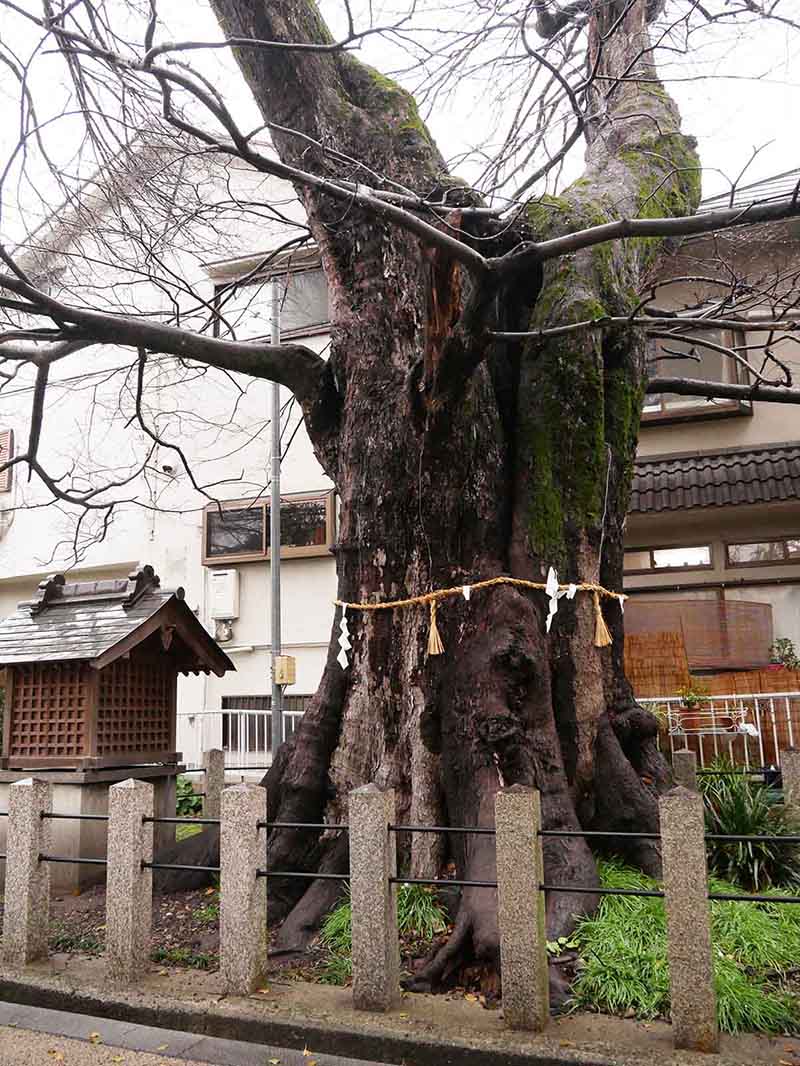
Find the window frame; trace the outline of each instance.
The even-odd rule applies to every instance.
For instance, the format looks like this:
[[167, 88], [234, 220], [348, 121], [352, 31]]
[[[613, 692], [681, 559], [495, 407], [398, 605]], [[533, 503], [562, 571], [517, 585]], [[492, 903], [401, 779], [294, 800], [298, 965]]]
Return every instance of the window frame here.
[[[261, 497], [221, 501], [205, 505], [203, 512], [202, 541], [202, 565], [210, 566], [269, 561], [271, 557], [271, 549], [266, 543], [271, 500]], [[261, 551], [208, 555], [208, 515], [223, 510], [244, 510], [249, 508], [262, 510], [262, 546]], [[326, 539], [324, 544], [302, 545], [281, 545], [280, 559], [329, 556], [332, 551], [336, 534], [336, 518], [335, 489], [326, 489], [312, 492], [281, 494], [281, 505], [325, 500], [325, 525]]]
[[[800, 534], [785, 534], [777, 536], [768, 536], [746, 541], [734, 540], [724, 542], [725, 556], [725, 569], [735, 569], [757, 567], [792, 566], [800, 566], [800, 555], [796, 558], [789, 557], [787, 544], [790, 539], [800, 541]], [[764, 544], [767, 543], [781, 543], [785, 554], [783, 558], [771, 560], [758, 560], [747, 562], [735, 562], [730, 559], [730, 547], [746, 546], [753, 544]]]
[[[753, 412], [752, 404], [749, 400], [726, 399], [710, 400], [700, 403], [700, 398], [684, 397], [685, 402], [673, 403], [665, 407], [661, 396], [661, 405], [659, 410], [647, 410], [643, 407], [641, 418], [641, 425], [656, 424], [660, 425], [705, 419], [721, 418], [744, 415], [750, 416]], [[724, 380], [724, 384], [747, 384], [746, 372], [739, 363], [723, 356], [723, 367], [729, 371]], [[721, 331], [723, 345], [730, 347], [747, 342], [745, 331], [725, 329]], [[667, 338], [652, 338], [655, 345], [664, 342]]]
[[[215, 273], [213, 280], [212, 306], [214, 311], [212, 326], [212, 335], [219, 338], [221, 331], [221, 323], [219, 315], [220, 300], [223, 292], [253, 285], [264, 284], [273, 279], [282, 278], [313, 272], [321, 272], [327, 288], [320, 252], [316, 249], [290, 252], [278, 256], [262, 270], [250, 275], [250, 271], [233, 272], [229, 274]], [[281, 339], [286, 340], [323, 335], [330, 332], [330, 315], [325, 322], [312, 326], [289, 330], [281, 330]], [[264, 338], [247, 338], [251, 340]]]
[[[623, 553], [623, 575], [627, 576], [636, 575], [648, 575], [666, 573], [704, 571], [713, 570], [715, 565], [714, 556], [714, 546], [711, 542], [706, 544], [675, 544], [625, 547]], [[683, 548], [707, 548], [709, 553], [709, 563], [664, 567], [655, 565], [654, 554], [659, 551], [672, 550], [679, 550]], [[624, 556], [630, 553], [649, 553], [651, 566], [647, 568], [625, 569]]]

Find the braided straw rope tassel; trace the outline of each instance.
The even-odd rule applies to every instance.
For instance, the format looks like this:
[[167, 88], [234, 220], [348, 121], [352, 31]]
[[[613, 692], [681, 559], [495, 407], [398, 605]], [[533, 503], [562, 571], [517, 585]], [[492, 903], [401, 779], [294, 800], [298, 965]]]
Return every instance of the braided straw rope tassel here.
[[612, 644], [612, 637], [605, 621], [602, 610], [599, 591], [595, 589], [593, 595], [596, 624], [595, 629], [595, 638], [594, 643], [596, 647], [604, 647]]
[[427, 652], [429, 656], [439, 655], [444, 652], [444, 646], [441, 640], [437, 625], [437, 601], [432, 599], [430, 607], [430, 624], [428, 640]]

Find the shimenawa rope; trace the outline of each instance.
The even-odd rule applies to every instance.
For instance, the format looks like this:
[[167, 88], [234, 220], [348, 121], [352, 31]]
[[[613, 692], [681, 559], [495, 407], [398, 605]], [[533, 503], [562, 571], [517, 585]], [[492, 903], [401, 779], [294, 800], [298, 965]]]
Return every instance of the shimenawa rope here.
[[[575, 584], [556, 584], [552, 570], [553, 583], [535, 582], [503, 575], [471, 584], [433, 590], [419, 595], [391, 601], [373, 602], [349, 602], [337, 599], [333, 603], [343, 608], [343, 621], [348, 610], [369, 611], [387, 610], [430, 604], [430, 623], [428, 645], [428, 655], [440, 655], [445, 650], [438, 630], [436, 614], [438, 603], [446, 598], [461, 595], [468, 600], [472, 592], [502, 585], [508, 585], [550, 593], [552, 606], [563, 594], [572, 599], [576, 592], [592, 592], [595, 615], [595, 646], [602, 647], [612, 644], [612, 638], [603, 616], [601, 598], [616, 599], [622, 608], [626, 595], [609, 590], [594, 582], [583, 582]], [[555, 609], [551, 607], [551, 613], [555, 614]]]

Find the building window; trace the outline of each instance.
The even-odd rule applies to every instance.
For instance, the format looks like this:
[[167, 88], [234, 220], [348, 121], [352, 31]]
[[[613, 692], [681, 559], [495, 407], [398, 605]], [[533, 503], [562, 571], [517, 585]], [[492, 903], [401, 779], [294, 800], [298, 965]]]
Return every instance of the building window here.
[[279, 282], [279, 306], [280, 332], [282, 339], [326, 332], [329, 324], [329, 309], [327, 283], [319, 262], [318, 252], [305, 252], [277, 258], [264, 271], [216, 284], [214, 295], [214, 335], [220, 338], [242, 340], [267, 339], [271, 336], [272, 320], [272, 280]]
[[710, 545], [655, 548], [637, 548], [624, 552], [624, 573], [641, 573], [657, 570], [672, 570], [705, 569], [712, 567], [712, 554]]
[[[0, 467], [14, 458], [14, 443], [13, 432], [10, 428], [5, 430], [0, 430]], [[8, 467], [0, 472], [0, 493], [5, 493], [11, 490], [13, 482], [13, 467]]]
[[[260, 561], [270, 558], [270, 504], [267, 499], [228, 501], [207, 505], [204, 511], [203, 564], [208, 565], [220, 563]], [[281, 499], [281, 558], [328, 555], [335, 539], [335, 517], [334, 494], [331, 490], [317, 493], [285, 495]]]
[[[725, 330], [704, 330], [694, 338], [651, 338], [648, 342], [648, 370], [650, 376], [691, 378], [706, 381], [743, 384], [747, 382], [747, 375], [740, 365], [722, 352], [698, 343], [700, 338], [729, 349], [744, 345], [744, 333]], [[703, 417], [713, 413], [750, 412], [751, 406], [747, 401], [727, 400], [711, 401], [704, 397], [685, 396], [673, 393], [646, 394], [643, 421], [656, 421], [677, 416]]]
[[780, 539], [738, 543], [730, 543], [726, 545], [727, 566], [731, 567], [800, 562], [800, 538], [780, 538]]

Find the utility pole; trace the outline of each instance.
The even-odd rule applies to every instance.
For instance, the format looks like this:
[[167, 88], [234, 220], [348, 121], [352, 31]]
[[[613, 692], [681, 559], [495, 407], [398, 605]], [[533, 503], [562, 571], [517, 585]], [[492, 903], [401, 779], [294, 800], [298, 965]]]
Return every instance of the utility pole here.
[[[281, 655], [281, 594], [280, 573], [281, 557], [280, 504], [281, 443], [280, 424], [280, 385], [272, 381], [271, 449], [270, 557], [271, 593], [271, 663], [272, 685], [271, 710], [271, 744], [273, 761], [283, 740], [283, 689], [276, 679], [276, 658]], [[278, 279], [273, 278], [271, 285], [271, 340], [274, 345], [280, 344], [280, 288]]]

